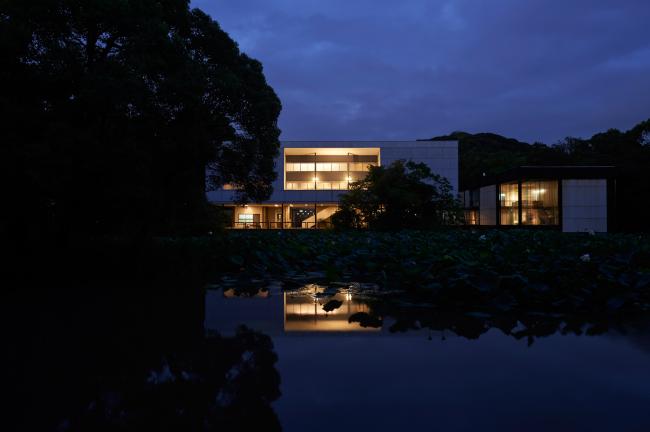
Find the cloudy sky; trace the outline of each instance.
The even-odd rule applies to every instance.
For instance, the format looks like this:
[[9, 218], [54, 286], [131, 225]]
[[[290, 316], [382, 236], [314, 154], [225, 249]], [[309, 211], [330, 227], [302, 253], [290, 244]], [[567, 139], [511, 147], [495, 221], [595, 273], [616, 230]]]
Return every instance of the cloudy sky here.
[[471, 132], [490, 131], [528, 141], [553, 143], [568, 135], [586, 137], [610, 127], [627, 129], [650, 116], [650, 0], [252, 0], [193, 0], [191, 4], [210, 14], [239, 44], [243, 51], [263, 62], [266, 77], [284, 103], [280, 121], [283, 139], [406, 139], [425, 138], [460, 130]]

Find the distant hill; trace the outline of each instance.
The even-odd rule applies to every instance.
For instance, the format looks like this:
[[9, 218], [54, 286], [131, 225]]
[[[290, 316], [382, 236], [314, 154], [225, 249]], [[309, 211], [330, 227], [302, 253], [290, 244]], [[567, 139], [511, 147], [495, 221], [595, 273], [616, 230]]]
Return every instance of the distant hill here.
[[556, 148], [539, 143], [531, 144], [492, 133], [480, 133], [474, 134], [458, 131], [448, 135], [431, 138], [432, 141], [449, 140], [459, 140], [460, 166], [460, 176], [459, 180], [461, 190], [479, 184], [483, 173], [489, 176], [506, 170], [519, 165], [530, 164], [555, 164], [568, 163], [568, 157]]

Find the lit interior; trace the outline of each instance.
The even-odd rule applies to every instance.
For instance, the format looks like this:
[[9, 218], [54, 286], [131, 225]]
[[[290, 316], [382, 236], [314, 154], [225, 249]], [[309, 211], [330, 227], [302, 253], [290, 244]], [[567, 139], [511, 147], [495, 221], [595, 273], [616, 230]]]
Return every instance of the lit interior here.
[[363, 179], [371, 166], [380, 166], [380, 148], [285, 148], [284, 153], [284, 168], [285, 190], [348, 190], [350, 183]]
[[[528, 180], [521, 183], [521, 202], [519, 202], [519, 188], [517, 182], [505, 183], [500, 185], [499, 193], [500, 209], [500, 225], [559, 225], [559, 200], [558, 196], [559, 184], [558, 180]], [[519, 221], [519, 212], [521, 206], [521, 221]]]

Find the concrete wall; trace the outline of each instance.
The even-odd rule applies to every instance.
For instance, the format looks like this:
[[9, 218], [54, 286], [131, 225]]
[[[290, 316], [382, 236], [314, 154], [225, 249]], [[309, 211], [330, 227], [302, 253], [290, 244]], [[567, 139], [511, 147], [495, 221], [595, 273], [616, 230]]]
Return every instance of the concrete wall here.
[[[414, 161], [426, 163], [434, 173], [444, 176], [448, 179], [456, 193], [458, 193], [458, 141], [452, 141], [321, 141], [282, 141], [281, 145], [280, 154], [275, 161], [275, 165], [278, 175], [273, 184], [273, 194], [267, 202], [276, 203], [311, 203], [315, 202], [326, 203], [338, 203], [340, 194], [346, 191], [310, 190], [284, 190], [284, 172], [283, 165], [285, 148], [380, 148], [380, 164], [385, 167], [397, 159], [410, 159]], [[235, 195], [235, 191], [221, 190], [207, 192], [207, 197], [210, 202], [219, 203], [231, 203]]]
[[496, 225], [497, 221], [496, 194], [496, 185], [491, 185], [480, 188], [480, 225]]
[[562, 180], [562, 200], [563, 202], [562, 213], [563, 232], [582, 232], [586, 231], [603, 232], [607, 231], [607, 179], [596, 179], [592, 180]]

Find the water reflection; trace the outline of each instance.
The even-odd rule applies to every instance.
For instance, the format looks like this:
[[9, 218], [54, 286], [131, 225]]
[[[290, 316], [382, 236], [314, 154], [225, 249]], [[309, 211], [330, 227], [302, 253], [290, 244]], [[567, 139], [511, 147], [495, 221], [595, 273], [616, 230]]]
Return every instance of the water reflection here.
[[240, 288], [228, 287], [222, 290], [208, 290], [206, 294], [206, 329], [226, 334], [234, 334], [238, 324], [243, 323], [272, 335], [284, 332], [377, 332], [381, 330], [379, 325], [368, 325], [362, 318], [373, 314], [371, 307], [364, 296], [360, 295], [358, 288], [307, 284], [296, 289], [284, 290], [276, 283], [269, 286], [258, 286], [254, 288]]
[[270, 336], [238, 326], [229, 336], [204, 331], [205, 296], [201, 286], [176, 281], [149, 285], [138, 283], [94, 284], [90, 290], [87, 285], [33, 295], [33, 290], [10, 299], [4, 315], [15, 329], [5, 341], [11, 376], [8, 386], [11, 391], [17, 430], [56, 430], [61, 431], [130, 430], [202, 431], [220, 430], [280, 430], [280, 423], [271, 405], [279, 396], [280, 377], [276, 368], [277, 357]]
[[353, 298], [352, 289], [338, 289], [332, 290], [325, 286], [310, 284], [301, 289], [283, 292], [284, 330], [288, 332], [299, 331], [375, 331], [379, 328], [363, 327], [357, 322], [349, 319], [356, 314], [363, 313], [368, 314], [370, 310], [369, 305]]
[[61, 292], [33, 297], [32, 293], [6, 307], [6, 317], [15, 330], [7, 343], [17, 412], [27, 418], [19, 430], [256, 430], [330, 430], [333, 424], [322, 413], [333, 413], [346, 421], [335, 424], [338, 431], [349, 430], [650, 430], [650, 378], [647, 317], [569, 316], [524, 312], [447, 311], [398, 295], [383, 296], [372, 287], [358, 284], [297, 284], [259, 281], [253, 284], [202, 291], [199, 286], [180, 282], [145, 287], [139, 284], [99, 285], [63, 296]]
[[274, 282], [269, 285], [208, 291], [206, 298], [206, 328], [233, 334], [237, 323], [244, 323], [272, 335], [295, 332], [380, 332], [384, 334], [409, 333], [426, 334], [428, 338], [458, 336], [470, 339], [477, 339], [492, 329], [516, 340], [524, 340], [530, 347], [537, 338], [550, 336], [554, 334], [594, 335], [603, 334], [613, 331], [623, 334], [645, 317], [596, 315], [572, 315], [520, 310], [494, 312], [482, 311], [437, 309], [435, 305], [419, 303], [404, 293], [395, 293], [389, 296], [383, 295], [373, 287], [365, 287], [361, 284], [345, 284], [323, 285], [309, 283], [295, 288], [283, 290], [280, 283]]
[[473, 430], [518, 431], [576, 430], [605, 431], [650, 430], [650, 420], [646, 408], [650, 403], [650, 373], [648, 352], [640, 346], [650, 332], [648, 317], [576, 316], [540, 313], [533, 311], [511, 311], [441, 310], [430, 304], [423, 304], [403, 294], [386, 295], [358, 284], [323, 285], [286, 283], [284, 292], [280, 283], [272, 282], [269, 287], [208, 291], [206, 295], [206, 328], [234, 331], [236, 325], [243, 323], [271, 335], [278, 358], [282, 397], [273, 404], [284, 430], [332, 430], [330, 421], [315, 421], [327, 413], [334, 413], [346, 422], [337, 422], [336, 430], [426, 430], [459, 431]]

